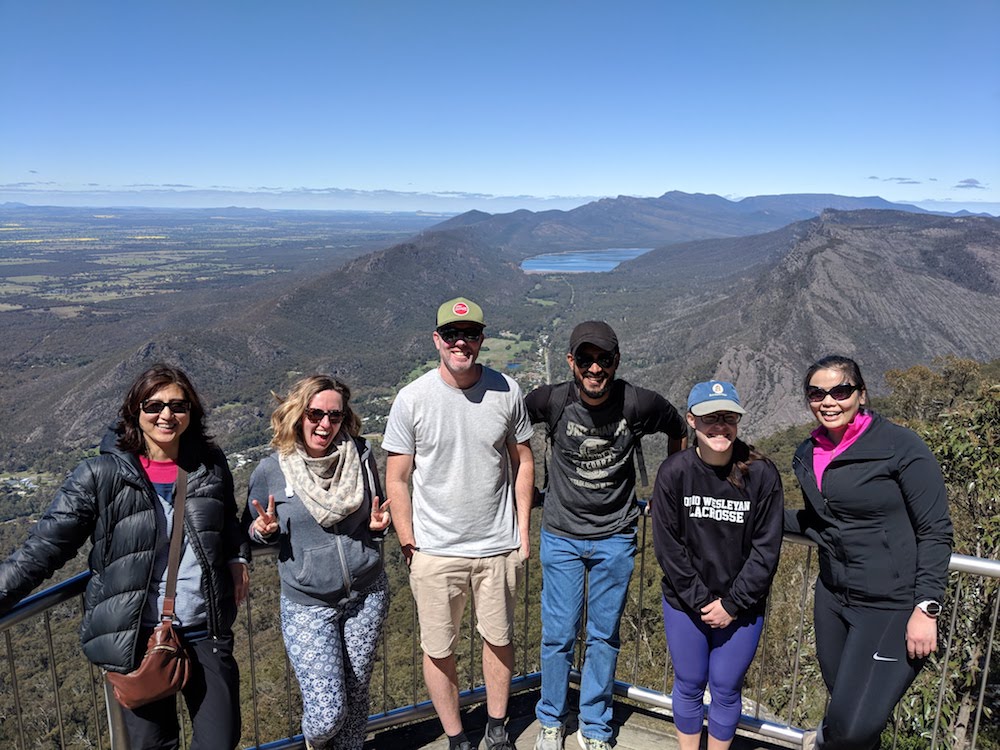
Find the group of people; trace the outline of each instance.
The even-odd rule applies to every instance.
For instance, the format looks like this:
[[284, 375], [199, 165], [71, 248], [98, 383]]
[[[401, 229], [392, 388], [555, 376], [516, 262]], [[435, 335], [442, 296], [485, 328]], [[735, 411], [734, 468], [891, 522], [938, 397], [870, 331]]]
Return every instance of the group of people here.
[[[821, 560], [815, 607], [817, 654], [831, 698], [823, 722], [803, 742], [824, 750], [873, 749], [894, 705], [934, 650], [951, 546], [951, 528], [942, 476], [931, 453], [915, 434], [873, 413], [858, 365], [845, 357], [826, 357], [809, 368], [802, 389], [819, 426], [795, 453], [794, 469], [803, 491], [804, 509], [784, 510], [781, 480], [773, 463], [737, 436], [745, 409], [733, 384], [712, 379], [692, 387], [684, 416], [662, 396], [615, 377], [622, 357], [617, 336], [607, 322], [587, 321], [573, 328], [566, 357], [572, 379], [523, 394], [515, 380], [477, 362], [486, 332], [484, 310], [467, 298], [456, 298], [439, 306], [432, 335], [439, 365], [401, 389], [391, 407], [382, 445], [387, 453], [384, 487], [346, 384], [324, 374], [301, 378], [279, 402], [271, 417], [273, 454], [262, 460], [250, 478], [247, 504], [239, 510], [226, 460], [206, 431], [202, 402], [185, 372], [158, 364], [136, 378], [97, 456], [78, 465], [22, 546], [0, 565], [0, 613], [7, 611], [90, 540], [90, 570], [80, 634], [86, 656], [107, 671], [131, 672], [162, 610], [173, 500], [179, 469], [187, 473], [184, 540], [177, 578], [174, 621], [192, 659], [193, 671], [182, 692], [193, 722], [192, 749], [235, 748], [240, 736], [239, 671], [233, 656], [232, 623], [247, 589], [251, 544], [277, 546], [282, 637], [303, 696], [302, 728], [307, 748], [361, 748], [365, 738], [371, 672], [390, 597], [379, 544], [390, 524], [396, 531], [417, 609], [425, 684], [453, 750], [472, 750], [460, 717], [455, 652], [466, 601], [473, 597], [486, 691], [485, 750], [514, 750], [506, 725], [512, 675], [515, 596], [529, 552], [529, 519], [536, 496], [532, 425], [544, 424], [549, 443], [541, 531], [541, 682], [535, 750], [562, 749], [570, 714], [568, 689], [575, 642], [586, 609], [586, 651], [581, 673], [576, 743], [584, 750], [607, 750], [612, 742], [612, 697], [623, 613], [637, 549], [636, 465], [645, 474], [640, 438], [662, 432], [668, 452], [656, 475], [650, 502], [655, 553], [661, 567], [664, 627], [675, 675], [672, 709], [681, 750], [699, 748], [705, 721], [704, 692], [711, 689], [707, 747], [724, 750], [733, 740], [741, 712], [741, 689], [760, 637], [768, 592], [777, 567], [783, 530], [804, 534], [817, 542]], [[177, 748], [179, 730], [172, 696], [123, 713], [133, 748]]]

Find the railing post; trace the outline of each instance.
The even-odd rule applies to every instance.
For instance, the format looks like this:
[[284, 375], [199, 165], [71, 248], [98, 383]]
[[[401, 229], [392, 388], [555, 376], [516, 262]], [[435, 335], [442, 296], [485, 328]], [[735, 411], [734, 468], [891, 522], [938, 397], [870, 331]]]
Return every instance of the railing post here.
[[10, 666], [11, 684], [14, 697], [15, 712], [20, 748], [23, 750], [27, 749], [27, 741], [25, 737], [19, 687], [16, 671], [11, 636], [9, 630], [4, 632], [7, 652], [8, 663]]
[[131, 750], [129, 739], [121, 706], [115, 698], [111, 686], [102, 675], [102, 681], [104, 690], [111, 750]]

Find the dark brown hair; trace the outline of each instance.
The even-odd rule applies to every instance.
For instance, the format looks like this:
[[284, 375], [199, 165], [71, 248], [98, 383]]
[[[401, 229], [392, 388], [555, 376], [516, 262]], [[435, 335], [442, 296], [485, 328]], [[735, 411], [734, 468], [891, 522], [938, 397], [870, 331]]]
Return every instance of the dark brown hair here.
[[732, 486], [742, 489], [745, 483], [745, 478], [749, 476], [750, 466], [753, 462], [762, 460], [769, 461], [764, 454], [760, 452], [752, 445], [737, 438], [734, 443], [730, 475], [726, 478]]
[[182, 369], [158, 362], [142, 373], [134, 380], [123, 401], [115, 429], [118, 434], [117, 445], [119, 449], [139, 455], [146, 455], [146, 444], [138, 421], [142, 403], [159, 390], [170, 385], [176, 385], [184, 391], [185, 398], [191, 402], [189, 427], [180, 435], [181, 450], [193, 450], [199, 452], [215, 447], [212, 438], [206, 431], [204, 407], [190, 379]]

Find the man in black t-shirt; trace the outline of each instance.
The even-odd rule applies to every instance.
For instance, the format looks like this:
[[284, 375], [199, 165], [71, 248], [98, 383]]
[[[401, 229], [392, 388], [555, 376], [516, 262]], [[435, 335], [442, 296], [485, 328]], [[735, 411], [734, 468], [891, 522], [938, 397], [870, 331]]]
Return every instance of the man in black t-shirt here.
[[634, 457], [640, 436], [660, 432], [668, 435], [668, 454], [683, 448], [687, 432], [684, 419], [661, 395], [614, 378], [620, 359], [617, 335], [606, 322], [592, 321], [579, 324], [572, 332], [567, 360], [574, 381], [537, 388], [525, 398], [531, 422], [548, 424], [552, 448], [541, 535], [542, 593], [541, 695], [535, 711], [541, 727], [534, 750], [560, 750], [567, 716], [567, 690], [574, 643], [582, 618], [585, 573], [589, 573], [586, 657], [581, 676], [579, 724], [580, 745], [587, 750], [610, 749], [613, 682], [620, 644], [619, 626], [636, 553], [636, 477]]

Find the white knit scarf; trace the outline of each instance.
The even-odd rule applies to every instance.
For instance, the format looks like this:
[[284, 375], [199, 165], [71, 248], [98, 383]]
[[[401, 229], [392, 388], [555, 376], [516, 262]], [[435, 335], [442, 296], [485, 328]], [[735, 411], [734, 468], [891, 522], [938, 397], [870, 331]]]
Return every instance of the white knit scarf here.
[[355, 442], [345, 429], [340, 429], [328, 454], [318, 458], [310, 458], [299, 445], [293, 454], [279, 454], [279, 464], [287, 481], [310, 513], [321, 526], [328, 528], [341, 521], [359, 508], [364, 500], [364, 485], [360, 456]]

